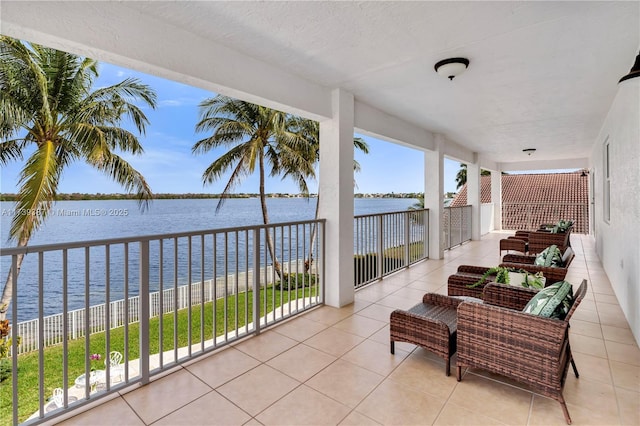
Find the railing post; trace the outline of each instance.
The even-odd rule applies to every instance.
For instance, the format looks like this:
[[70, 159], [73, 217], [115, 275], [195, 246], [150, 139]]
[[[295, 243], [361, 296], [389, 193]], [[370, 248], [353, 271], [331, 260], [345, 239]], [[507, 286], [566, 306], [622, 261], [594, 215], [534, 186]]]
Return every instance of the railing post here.
[[139, 316], [140, 326], [139, 330], [140, 350], [140, 371], [142, 384], [147, 384], [149, 380], [150, 334], [149, 319], [149, 262], [149, 240], [144, 240], [140, 242], [140, 271], [139, 275], [140, 279], [139, 286], [140, 291], [139, 296]]
[[377, 215], [378, 220], [377, 223], [377, 248], [376, 277], [377, 279], [382, 278], [384, 270], [383, 266], [384, 258], [383, 253], [384, 247], [383, 240], [384, 236], [383, 215]]
[[426, 209], [423, 214], [423, 252], [423, 258], [429, 258], [429, 248], [430, 226], [430, 210]]
[[404, 212], [404, 245], [405, 267], [409, 267], [411, 262], [410, 255], [410, 248], [411, 244], [410, 237], [410, 228], [411, 212]]
[[[253, 272], [253, 313], [254, 331], [256, 335], [260, 333], [260, 256], [260, 228], [255, 228], [253, 231]], [[266, 229], [265, 232], [269, 232]]]

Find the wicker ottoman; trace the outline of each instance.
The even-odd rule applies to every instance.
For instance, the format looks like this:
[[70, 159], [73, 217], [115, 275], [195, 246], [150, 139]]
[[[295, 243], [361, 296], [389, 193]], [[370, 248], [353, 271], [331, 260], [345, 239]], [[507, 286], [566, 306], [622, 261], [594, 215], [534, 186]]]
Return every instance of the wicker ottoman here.
[[450, 376], [450, 358], [456, 351], [457, 313], [457, 307], [464, 299], [432, 293], [426, 293], [423, 298], [423, 302], [407, 310], [394, 310], [390, 316], [390, 343], [391, 353], [394, 354], [396, 341], [406, 342], [421, 346], [446, 360], [446, 375]]

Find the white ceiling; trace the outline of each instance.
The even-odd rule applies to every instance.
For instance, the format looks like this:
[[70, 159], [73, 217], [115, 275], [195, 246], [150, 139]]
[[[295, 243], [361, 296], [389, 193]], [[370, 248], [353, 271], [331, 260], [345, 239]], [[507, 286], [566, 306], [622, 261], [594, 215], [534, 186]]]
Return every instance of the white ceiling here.
[[[103, 28], [102, 37], [122, 38], [129, 43], [134, 36], [127, 19], [140, 22], [151, 19], [147, 32], [190, 34], [324, 88], [342, 88], [354, 94], [356, 100], [431, 132], [442, 133], [465, 148], [500, 164], [529, 160], [522, 152], [523, 148], [536, 148], [536, 160], [587, 158], [617, 90], [617, 80], [629, 71], [640, 46], [640, 2], [219, 2], [141, 2], [73, 3], [66, 8], [31, 8], [29, 18], [17, 16], [26, 9], [7, 7], [0, 17], [15, 37], [31, 34], [38, 39], [40, 31], [88, 45], [102, 43], [101, 38], [88, 42], [77, 33], [66, 33], [64, 28], [38, 26], [38, 14], [41, 9], [43, 22], [61, 9], [61, 25], [82, 26], [69, 10], [91, 22], [86, 28]], [[452, 82], [434, 73], [433, 66], [439, 60], [456, 56], [468, 57], [470, 68]], [[207, 55], [203, 52], [182, 46], [190, 55]], [[33, 26], [29, 33], [16, 30], [16, 26]], [[134, 42], [152, 45], [154, 38]]]

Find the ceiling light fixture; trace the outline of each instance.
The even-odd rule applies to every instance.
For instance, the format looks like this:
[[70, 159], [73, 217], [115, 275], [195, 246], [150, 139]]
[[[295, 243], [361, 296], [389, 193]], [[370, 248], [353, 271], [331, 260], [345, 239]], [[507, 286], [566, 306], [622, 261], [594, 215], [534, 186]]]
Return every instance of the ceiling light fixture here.
[[635, 62], [628, 74], [624, 76], [620, 79], [618, 83], [620, 83], [626, 80], [631, 79], [636, 77], [640, 77], [640, 55], [639, 53], [636, 57]]
[[448, 78], [452, 80], [457, 76], [466, 70], [469, 64], [469, 60], [465, 58], [451, 58], [442, 60], [435, 64], [434, 68], [437, 73]]
[[523, 149], [523, 152], [530, 156], [531, 155], [537, 150], [534, 148], [526, 148], [528, 149]]

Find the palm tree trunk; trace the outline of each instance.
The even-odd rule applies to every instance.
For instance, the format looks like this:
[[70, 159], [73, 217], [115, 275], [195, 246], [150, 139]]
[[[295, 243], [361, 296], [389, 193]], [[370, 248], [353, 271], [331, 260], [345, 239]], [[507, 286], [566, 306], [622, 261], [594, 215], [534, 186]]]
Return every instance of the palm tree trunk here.
[[[12, 299], [13, 293], [13, 288], [12, 284], [13, 278], [13, 268], [10, 268], [5, 284], [0, 302], [0, 320], [5, 320]], [[16, 277], [18, 276], [24, 259], [24, 254], [17, 255], [17, 260]], [[29, 239], [23, 238], [19, 242], [17, 247], [23, 247], [27, 245]], [[12, 319], [15, 323], [16, 318]]]
[[[305, 271], [308, 272], [312, 266], [313, 258], [313, 248], [317, 233], [317, 223], [313, 223], [312, 231], [309, 246], [309, 257], [305, 263]], [[318, 219], [320, 195], [319, 193], [316, 199], [315, 215], [314, 218], [316, 220]]]
[[[262, 211], [263, 221], [265, 225], [269, 223], [269, 220], [266, 202], [265, 186], [264, 163], [264, 155], [263, 151], [260, 151], [259, 160], [259, 191]], [[265, 231], [266, 243], [272, 259], [275, 271], [279, 279], [282, 279], [281, 266], [277, 259], [275, 246], [271, 234], [267, 228]]]

